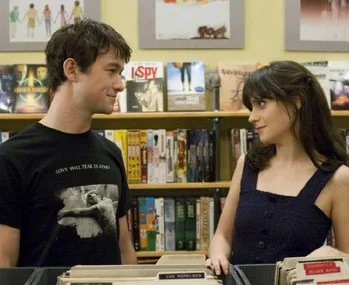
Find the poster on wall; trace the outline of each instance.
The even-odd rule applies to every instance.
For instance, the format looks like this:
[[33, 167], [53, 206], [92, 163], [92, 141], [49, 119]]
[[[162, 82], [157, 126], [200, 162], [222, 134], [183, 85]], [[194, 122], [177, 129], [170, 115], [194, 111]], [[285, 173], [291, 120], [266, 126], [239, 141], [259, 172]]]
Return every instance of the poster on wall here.
[[349, 51], [349, 0], [285, 0], [285, 40], [286, 50], [311, 51]]
[[208, 49], [223, 48], [244, 48], [244, 0], [138, 0], [139, 34], [139, 48], [144, 49], [204, 48]]
[[77, 1], [71, 0], [48, 0], [44, 1], [22, 0], [2, 0], [0, 3], [0, 51], [43, 51], [48, 41], [54, 32], [65, 25], [75, 23], [84, 18], [91, 18], [97, 20], [100, 18], [100, 0], [81, 0]]

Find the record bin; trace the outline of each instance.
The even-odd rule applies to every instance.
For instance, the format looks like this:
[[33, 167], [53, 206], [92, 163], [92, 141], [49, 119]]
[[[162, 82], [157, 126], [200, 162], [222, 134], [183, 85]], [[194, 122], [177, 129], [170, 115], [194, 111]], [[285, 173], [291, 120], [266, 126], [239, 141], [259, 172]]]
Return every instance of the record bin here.
[[235, 265], [234, 268], [238, 277], [238, 279], [243, 283], [240, 285], [272, 285], [274, 284], [275, 276], [276, 264], [254, 264], [252, 265]]
[[20, 268], [22, 267], [15, 267], [13, 268], [0, 268], [0, 285], [31, 285], [32, 282], [36, 275], [39, 270], [38, 268], [26, 267]]
[[[26, 285], [56, 285], [57, 283], [57, 277], [64, 273], [64, 272], [69, 270], [71, 268], [65, 267], [60, 267], [56, 268], [52, 267], [46, 267], [42, 268], [38, 268], [38, 270], [36, 274], [31, 283], [25, 284]], [[239, 279], [239, 277], [237, 274], [229, 275], [223, 275], [223, 274], [218, 276], [218, 280], [219, 279], [223, 281], [223, 285], [243, 285]], [[12, 285], [16, 285], [18, 284], [14, 284], [10, 283]], [[25, 285], [20, 283], [19, 283], [21, 285]], [[1, 285], [4, 283], [0, 283]]]
[[70, 269], [70, 267], [42, 267], [41, 269], [40, 267], [34, 279], [30, 285], [56, 285], [57, 283], [57, 277], [59, 276]]

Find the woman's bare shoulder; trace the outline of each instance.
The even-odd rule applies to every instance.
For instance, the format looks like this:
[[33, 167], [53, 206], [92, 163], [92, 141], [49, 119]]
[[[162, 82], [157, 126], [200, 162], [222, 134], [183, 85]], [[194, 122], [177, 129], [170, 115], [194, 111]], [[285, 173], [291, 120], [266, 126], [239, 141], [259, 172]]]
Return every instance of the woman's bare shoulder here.
[[334, 174], [331, 180], [331, 185], [335, 192], [342, 192], [343, 194], [343, 191], [347, 192], [349, 195], [349, 167], [345, 165], [343, 165], [339, 167]]

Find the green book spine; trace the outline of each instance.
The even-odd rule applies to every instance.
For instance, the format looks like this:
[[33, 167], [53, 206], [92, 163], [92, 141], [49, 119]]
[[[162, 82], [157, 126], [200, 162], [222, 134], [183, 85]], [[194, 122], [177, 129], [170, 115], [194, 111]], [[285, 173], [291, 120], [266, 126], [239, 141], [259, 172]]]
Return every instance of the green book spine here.
[[186, 206], [185, 212], [186, 210], [185, 231], [185, 249], [188, 250], [196, 250], [196, 198], [192, 197], [187, 197], [185, 203], [186, 201], [185, 208]]
[[175, 200], [176, 204], [175, 209], [175, 232], [176, 250], [184, 250], [185, 248], [185, 217], [186, 219], [185, 212], [185, 198], [180, 197], [176, 197]]

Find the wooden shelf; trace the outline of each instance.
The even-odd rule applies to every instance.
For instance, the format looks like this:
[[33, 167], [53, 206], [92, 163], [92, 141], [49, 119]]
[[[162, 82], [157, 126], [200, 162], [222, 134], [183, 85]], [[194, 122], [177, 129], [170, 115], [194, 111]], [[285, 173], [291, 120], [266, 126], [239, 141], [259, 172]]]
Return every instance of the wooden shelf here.
[[129, 120], [140, 119], [169, 119], [192, 118], [211, 118], [216, 117], [219, 112], [215, 112], [209, 111], [211, 112], [155, 112], [133, 113], [115, 113], [108, 115], [94, 115], [93, 118], [96, 119], [125, 119]]
[[344, 111], [338, 110], [334, 111], [331, 111], [332, 116], [337, 117], [345, 117], [349, 116], [349, 111], [343, 110]]
[[[250, 114], [251, 113], [247, 110], [242, 110], [244, 111], [228, 112], [226, 111], [212, 112], [217, 115], [216, 116], [216, 117], [221, 118], [241, 117], [245, 117], [247, 118]], [[337, 117], [349, 117], [349, 110], [332, 110], [331, 113], [332, 116]]]
[[175, 255], [182, 254], [203, 254], [207, 255], [207, 251], [137, 251], [136, 254], [138, 258], [158, 258], [162, 256], [163, 255], [170, 255], [177, 254]]
[[43, 118], [44, 114], [0, 114], [0, 120], [39, 120]]
[[[116, 120], [120, 119], [124, 120], [147, 119], [170, 119], [179, 118], [177, 119], [184, 118], [209, 118], [218, 117], [221, 112], [215, 112], [209, 111], [211, 112], [155, 112], [133, 113], [114, 113], [109, 115], [97, 114], [93, 116], [93, 120]], [[0, 120], [38, 120], [42, 118], [46, 114], [0, 114]]]
[[[248, 117], [251, 112], [244, 110], [242, 111], [237, 111], [233, 112], [227, 111], [215, 111], [193, 112], [156, 112], [134, 113], [116, 113], [108, 115], [104, 115], [100, 114], [92, 116], [94, 120], [116, 120], [120, 119], [124, 120], [151, 119], [165, 119], [198, 118], [221, 118], [244, 117]], [[0, 114], [0, 120], [40, 120], [46, 114]], [[349, 111], [343, 110], [344, 111], [337, 110], [332, 112], [331, 110], [332, 116], [339, 117], [349, 117]]]
[[200, 189], [221, 188], [229, 188], [230, 186], [230, 181], [222, 181], [220, 182], [205, 182], [199, 183], [201, 182], [195, 183], [172, 183], [150, 184], [129, 184], [129, 188], [132, 190], [141, 190], [162, 189]]

